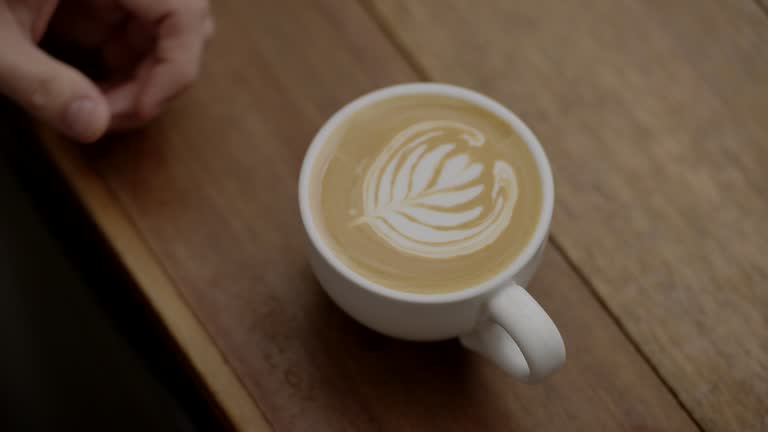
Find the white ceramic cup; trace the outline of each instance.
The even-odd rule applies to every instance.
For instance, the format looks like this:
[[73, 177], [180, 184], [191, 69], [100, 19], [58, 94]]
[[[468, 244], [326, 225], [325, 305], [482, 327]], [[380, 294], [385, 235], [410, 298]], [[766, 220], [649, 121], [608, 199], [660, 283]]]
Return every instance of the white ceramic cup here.
[[[464, 346], [485, 356], [507, 372], [526, 382], [533, 382], [548, 376], [565, 362], [565, 347], [558, 329], [544, 310], [524, 288], [537, 268], [546, 243], [554, 202], [554, 189], [551, 169], [546, 156], [536, 137], [520, 119], [505, 107], [491, 99], [474, 91], [450, 85], [430, 83], [412, 83], [392, 86], [371, 92], [349, 103], [329, 119], [315, 136], [305, 155], [299, 181], [299, 199], [302, 221], [309, 240], [309, 258], [312, 269], [327, 293], [342, 309], [359, 322], [381, 333], [398, 338], [417, 341], [439, 340], [458, 337]], [[332, 251], [320, 234], [310, 205], [311, 173], [321, 149], [334, 129], [352, 114], [376, 102], [393, 97], [413, 94], [442, 95], [466, 101], [484, 108], [510, 124], [524, 140], [534, 157], [541, 177], [543, 204], [533, 236], [516, 259], [503, 271], [481, 284], [455, 292], [436, 294], [420, 294], [393, 290], [370, 281], [348, 268]]]

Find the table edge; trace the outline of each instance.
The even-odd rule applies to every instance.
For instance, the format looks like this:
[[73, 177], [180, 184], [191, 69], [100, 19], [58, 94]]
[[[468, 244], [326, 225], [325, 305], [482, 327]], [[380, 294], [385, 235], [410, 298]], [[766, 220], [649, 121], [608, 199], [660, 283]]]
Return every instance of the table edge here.
[[47, 129], [41, 128], [36, 133], [48, 155], [64, 177], [138, 287], [146, 300], [172, 335], [196, 372], [236, 429], [241, 431], [267, 432], [272, 430], [261, 409], [249, 393], [185, 300], [140, 234], [130, 217], [126, 214], [101, 176], [89, 169], [68, 147], [74, 145]]

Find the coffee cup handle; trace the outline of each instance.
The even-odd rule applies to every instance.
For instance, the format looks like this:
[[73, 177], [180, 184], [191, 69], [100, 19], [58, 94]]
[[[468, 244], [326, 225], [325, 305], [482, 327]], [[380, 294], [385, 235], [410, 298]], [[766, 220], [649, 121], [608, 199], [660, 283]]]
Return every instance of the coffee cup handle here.
[[551, 374], [564, 363], [566, 356], [564, 342], [555, 324], [544, 310], [524, 288], [514, 284], [502, 289], [494, 295], [488, 303], [488, 318], [469, 334], [460, 337], [460, 341], [465, 347], [482, 355], [494, 362], [502, 369], [522, 381], [532, 383], [540, 380]]

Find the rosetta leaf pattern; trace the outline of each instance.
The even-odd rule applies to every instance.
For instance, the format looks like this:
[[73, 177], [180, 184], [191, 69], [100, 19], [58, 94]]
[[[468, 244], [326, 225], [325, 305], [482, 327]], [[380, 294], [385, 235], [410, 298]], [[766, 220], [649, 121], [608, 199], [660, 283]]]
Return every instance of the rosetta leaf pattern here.
[[471, 157], [485, 143], [485, 137], [478, 130], [457, 122], [449, 121], [427, 121], [412, 125], [393, 138], [374, 161], [365, 176], [363, 187], [363, 215], [354, 224], [366, 223], [393, 247], [405, 253], [432, 258], [449, 258], [474, 252], [494, 241], [509, 223], [517, 197], [517, 185], [514, 170], [507, 162], [497, 161], [487, 166]]

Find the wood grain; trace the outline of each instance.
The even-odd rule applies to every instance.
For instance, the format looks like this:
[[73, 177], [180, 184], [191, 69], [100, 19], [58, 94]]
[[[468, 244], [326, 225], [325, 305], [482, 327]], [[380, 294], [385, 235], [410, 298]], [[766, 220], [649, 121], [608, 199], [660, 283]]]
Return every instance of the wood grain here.
[[205, 380], [209, 390], [237, 429], [242, 431], [263, 432], [269, 429], [258, 407], [247, 393], [230, 367], [182, 297], [178, 289], [172, 285], [164, 270], [148, 248], [132, 223], [109, 191], [95, 169], [87, 163], [88, 158], [69, 142], [47, 130], [41, 130], [40, 136], [49, 153], [80, 199], [126, 268], [131, 274], [151, 305], [187, 356], [192, 365]]
[[[82, 169], [64, 171], [75, 184], [91, 185], [104, 178], [105, 184], [77, 188], [93, 214], [125, 260], [135, 260], [129, 267], [170, 327], [193, 357], [213, 358], [217, 352], [183, 306], [188, 305], [275, 430], [457, 430], [696, 430], [694, 424], [558, 251], [552, 247], [531, 290], [560, 326], [570, 349], [567, 366], [547, 383], [535, 387], [516, 383], [484, 361], [461, 349], [455, 341], [435, 344], [412, 344], [389, 339], [362, 328], [334, 307], [320, 289], [306, 265], [296, 198], [299, 163], [315, 130], [336, 109], [351, 98], [382, 85], [414, 80], [418, 77], [363, 9], [351, 2], [222, 0], [214, 3], [218, 33], [211, 45], [201, 82], [178, 102], [167, 116], [146, 130], [112, 139], [82, 155], [66, 147], [52, 146], [54, 157], [64, 165], [75, 159]], [[223, 361], [200, 362], [202, 376], [219, 391], [232, 412], [244, 415], [239, 424], [259, 430], [265, 425], [236, 389], [238, 383], [227, 377]]]
[[768, 428], [768, 173], [768, 18], [750, 1], [616, 2], [612, 0], [593, 0], [576, 3], [553, 1], [487, 1], [482, 9], [458, 1], [376, 1], [376, 12], [402, 46], [430, 78], [463, 84], [489, 93], [512, 107], [534, 128], [550, 155], [556, 175], [558, 194], [553, 235], [706, 430], [758, 431]]

